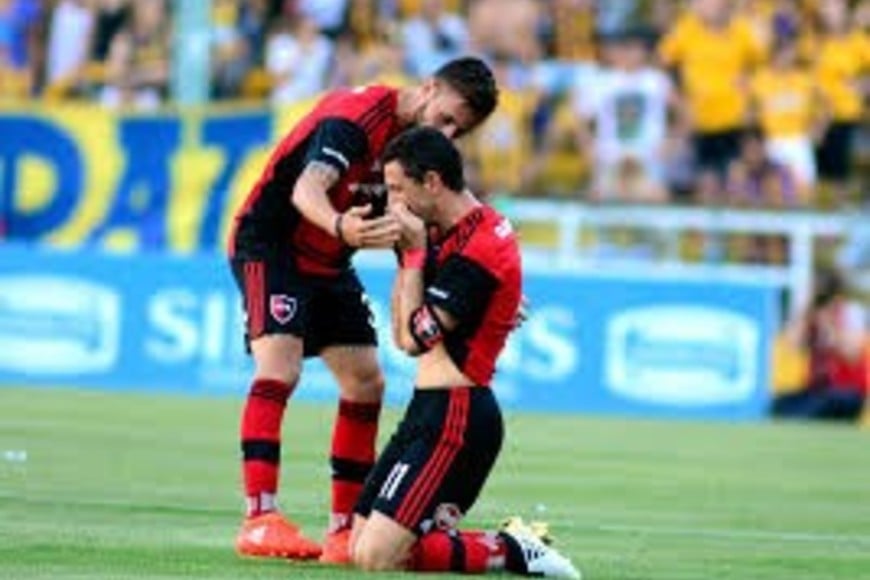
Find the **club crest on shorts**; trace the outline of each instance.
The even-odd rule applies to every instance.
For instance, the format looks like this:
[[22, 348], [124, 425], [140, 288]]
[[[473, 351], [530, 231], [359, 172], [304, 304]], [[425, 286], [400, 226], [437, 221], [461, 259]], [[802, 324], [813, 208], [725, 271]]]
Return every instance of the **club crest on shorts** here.
[[279, 323], [283, 325], [290, 321], [296, 313], [297, 307], [297, 298], [283, 294], [271, 294], [269, 303], [271, 316]]
[[437, 528], [443, 530], [451, 530], [457, 528], [460, 521], [463, 516], [462, 512], [456, 504], [452, 503], [442, 503], [437, 506], [434, 513], [434, 523]]

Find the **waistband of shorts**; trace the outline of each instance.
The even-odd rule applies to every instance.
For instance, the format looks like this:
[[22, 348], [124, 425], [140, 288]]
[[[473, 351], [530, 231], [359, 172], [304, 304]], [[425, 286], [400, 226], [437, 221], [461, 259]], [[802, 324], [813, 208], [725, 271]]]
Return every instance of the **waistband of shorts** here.
[[415, 385], [414, 390], [416, 392], [449, 392], [454, 390], [465, 389], [471, 390], [482, 389], [490, 389], [489, 385], [476, 384], [472, 385], [446, 385], [442, 387], [420, 387]]
[[431, 387], [423, 388], [416, 388], [413, 390], [412, 401], [416, 401], [420, 404], [427, 404], [427, 402], [442, 401], [450, 400], [454, 394], [465, 392], [474, 399], [493, 395], [492, 389], [482, 385], [472, 385], [468, 386], [447, 386], [440, 388]]

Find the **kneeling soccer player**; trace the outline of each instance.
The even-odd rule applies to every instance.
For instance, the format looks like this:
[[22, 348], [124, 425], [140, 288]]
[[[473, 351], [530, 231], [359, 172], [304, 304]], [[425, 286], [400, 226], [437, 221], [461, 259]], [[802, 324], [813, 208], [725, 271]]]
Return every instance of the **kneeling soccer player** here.
[[352, 562], [364, 570], [410, 570], [482, 573], [491, 570], [505, 570], [520, 574], [580, 578], [573, 565], [523, 525], [497, 532], [458, 531], [455, 526], [475, 501], [499, 453], [504, 433], [501, 412], [489, 386], [495, 363], [515, 322], [521, 298], [521, 263], [517, 240], [508, 221], [465, 190], [461, 156], [448, 139], [431, 129], [414, 129], [397, 137], [384, 152], [384, 173], [392, 211], [400, 225], [402, 257], [392, 296], [392, 323], [395, 342], [407, 353], [420, 356], [415, 391], [404, 418], [370, 474], [357, 506], [351, 544]]

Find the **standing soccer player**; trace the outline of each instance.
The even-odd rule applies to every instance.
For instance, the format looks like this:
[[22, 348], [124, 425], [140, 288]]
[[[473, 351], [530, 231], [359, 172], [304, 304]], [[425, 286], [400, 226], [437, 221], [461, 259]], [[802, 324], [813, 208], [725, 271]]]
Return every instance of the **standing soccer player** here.
[[[363, 289], [349, 261], [356, 248], [391, 247], [400, 233], [395, 217], [382, 214], [386, 199], [377, 162], [386, 143], [402, 129], [417, 125], [431, 126], [450, 138], [457, 138], [483, 122], [496, 106], [497, 89], [490, 69], [479, 59], [463, 58], [449, 62], [419, 86], [397, 90], [383, 85], [336, 91], [325, 96], [279, 144], [236, 218], [230, 246], [230, 265], [242, 293], [247, 316], [246, 340], [255, 362], [255, 372], [241, 419], [241, 441], [247, 514], [235, 543], [239, 554], [346, 562], [352, 511], [375, 456], [375, 442], [384, 382], [376, 357], [376, 337]], [[298, 382], [303, 357], [320, 356], [339, 383], [340, 397], [331, 448], [332, 482], [332, 514], [324, 548], [304, 536], [297, 527], [277, 510], [276, 499], [281, 449], [281, 427], [286, 404]]]
[[[392, 301], [392, 325], [395, 342], [407, 353], [420, 357], [413, 397], [398, 428], [373, 469], [358, 504], [351, 548], [354, 564], [366, 570], [446, 571], [480, 573], [490, 570], [505, 570], [520, 574], [580, 578], [572, 564], [522, 525], [497, 533], [458, 531], [456, 525], [478, 497], [501, 448], [504, 422], [490, 386], [497, 358], [515, 324], [521, 299], [521, 262], [517, 239], [508, 221], [465, 189], [461, 156], [449, 139], [433, 129], [418, 128], [401, 135], [387, 147], [383, 161], [391, 212], [400, 226], [401, 266], [394, 285]], [[437, 234], [427, 234], [427, 225], [437, 228]]]

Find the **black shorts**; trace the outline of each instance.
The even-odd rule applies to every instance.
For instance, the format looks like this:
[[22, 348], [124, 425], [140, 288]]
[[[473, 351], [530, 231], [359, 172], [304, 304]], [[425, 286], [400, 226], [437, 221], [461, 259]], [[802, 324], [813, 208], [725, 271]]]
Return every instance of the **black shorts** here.
[[740, 152], [740, 145], [744, 130], [738, 129], [716, 132], [695, 134], [693, 138], [696, 162], [700, 170], [713, 170], [723, 176], [731, 161], [737, 158]]
[[243, 303], [246, 314], [246, 343], [260, 336], [278, 334], [293, 334], [304, 341], [304, 357], [317, 356], [324, 347], [336, 345], [353, 345], [376, 346], [377, 340], [373, 317], [361, 283], [353, 270], [346, 270], [337, 277], [328, 278], [300, 275], [289, 256], [276, 256], [257, 260], [234, 258], [230, 260], [233, 274], [243, 296]]
[[816, 151], [816, 159], [820, 177], [825, 180], [838, 181], [845, 181], [849, 179], [853, 163], [853, 146], [856, 123], [850, 122], [834, 122], [827, 129], [819, 146]]
[[434, 529], [452, 529], [474, 504], [497, 458], [503, 439], [503, 423], [498, 403], [489, 387], [458, 387], [446, 389], [416, 389], [401, 423], [378, 459], [366, 482], [355, 511], [366, 518], [375, 509], [420, 536]]

